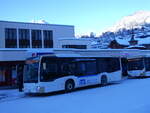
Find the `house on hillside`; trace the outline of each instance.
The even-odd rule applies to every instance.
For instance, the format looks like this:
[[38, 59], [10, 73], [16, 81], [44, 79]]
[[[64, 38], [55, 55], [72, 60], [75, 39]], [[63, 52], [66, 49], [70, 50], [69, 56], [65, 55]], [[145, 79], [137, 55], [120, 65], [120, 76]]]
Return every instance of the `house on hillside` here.
[[129, 38], [125, 39], [121, 38], [123, 39], [117, 38], [115, 40], [111, 41], [108, 47], [112, 49], [122, 49], [126, 48], [131, 49], [145, 49], [150, 50], [150, 37], [146, 37], [148, 38]]
[[126, 47], [127, 47], [129, 46], [124, 43], [121, 43], [116, 40], [113, 40], [113, 42], [112, 40], [108, 46], [109, 48], [114, 49], [122, 49]]

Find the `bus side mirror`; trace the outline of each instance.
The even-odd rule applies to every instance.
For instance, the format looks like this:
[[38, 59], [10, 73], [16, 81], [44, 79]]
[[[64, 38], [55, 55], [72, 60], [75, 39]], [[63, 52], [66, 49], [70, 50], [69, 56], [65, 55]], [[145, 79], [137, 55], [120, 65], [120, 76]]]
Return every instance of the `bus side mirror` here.
[[43, 63], [42, 66], [43, 66], [43, 70], [46, 70], [46, 63]]

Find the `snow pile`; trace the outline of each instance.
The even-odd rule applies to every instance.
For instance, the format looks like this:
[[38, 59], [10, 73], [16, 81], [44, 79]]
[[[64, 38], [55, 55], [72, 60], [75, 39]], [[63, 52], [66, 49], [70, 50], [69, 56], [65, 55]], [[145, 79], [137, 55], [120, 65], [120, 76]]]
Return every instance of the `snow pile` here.
[[6, 89], [8, 90], [0, 90], [0, 103], [3, 102], [12, 100], [24, 97], [26, 95], [22, 92], [20, 92], [16, 89], [8, 89], [10, 90]]
[[50, 24], [44, 20], [32, 20], [32, 23], [36, 23], [43, 24]]

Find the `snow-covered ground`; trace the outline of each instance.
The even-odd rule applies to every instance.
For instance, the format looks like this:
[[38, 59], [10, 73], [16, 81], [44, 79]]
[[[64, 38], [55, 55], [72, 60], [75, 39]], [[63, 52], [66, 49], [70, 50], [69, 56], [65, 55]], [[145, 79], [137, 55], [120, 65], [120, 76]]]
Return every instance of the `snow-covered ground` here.
[[[20, 93], [16, 90], [0, 90], [0, 96], [1, 94], [0, 101], [0, 113], [150, 113], [150, 78], [146, 78], [148, 79], [132, 79], [126, 80], [122, 82], [119, 84], [110, 85], [105, 87], [99, 87], [82, 90], [79, 90], [71, 93], [65, 94], [54, 95], [44, 96], [36, 96], [32, 97], [26, 96], [25, 97], [23, 93]], [[4, 94], [8, 96], [5, 98], [1, 98]]]
[[22, 98], [26, 96], [23, 92], [20, 92], [16, 89], [8, 89], [10, 90], [6, 89], [8, 90], [0, 90], [0, 104], [3, 102], [9, 101]]

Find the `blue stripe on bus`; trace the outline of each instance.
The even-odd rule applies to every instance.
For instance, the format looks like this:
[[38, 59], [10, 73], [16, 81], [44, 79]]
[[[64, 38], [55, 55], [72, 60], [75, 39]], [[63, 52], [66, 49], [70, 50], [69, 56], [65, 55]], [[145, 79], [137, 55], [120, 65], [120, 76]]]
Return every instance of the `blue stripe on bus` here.
[[54, 54], [53, 52], [46, 52], [42, 53], [36, 53], [37, 56], [45, 55]]

